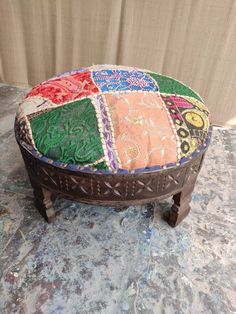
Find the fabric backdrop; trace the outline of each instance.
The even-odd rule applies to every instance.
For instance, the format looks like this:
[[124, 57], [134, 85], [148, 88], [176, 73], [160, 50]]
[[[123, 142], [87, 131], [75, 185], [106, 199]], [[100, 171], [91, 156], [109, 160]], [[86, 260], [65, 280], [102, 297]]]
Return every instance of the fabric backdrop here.
[[104, 63], [109, 64], [121, 64], [141, 67], [171, 76], [186, 83], [200, 93], [211, 111], [214, 123], [224, 125], [236, 127], [236, 0], [49, 0], [0, 0], [0, 81], [18, 85], [33, 85], [50, 77], [57, 73], [88, 65]]

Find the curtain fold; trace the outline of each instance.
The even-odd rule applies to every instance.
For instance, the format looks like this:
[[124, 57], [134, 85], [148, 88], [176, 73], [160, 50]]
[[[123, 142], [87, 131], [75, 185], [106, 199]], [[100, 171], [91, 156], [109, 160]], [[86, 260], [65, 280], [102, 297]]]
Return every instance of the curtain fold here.
[[197, 91], [205, 101], [211, 111], [213, 123], [236, 128], [236, 0], [97, 0], [0, 0], [0, 80], [11, 84], [27, 86], [36, 84], [49, 78], [57, 73], [92, 64], [121, 64], [135, 66], [148, 69], [171, 76], [187, 84]]

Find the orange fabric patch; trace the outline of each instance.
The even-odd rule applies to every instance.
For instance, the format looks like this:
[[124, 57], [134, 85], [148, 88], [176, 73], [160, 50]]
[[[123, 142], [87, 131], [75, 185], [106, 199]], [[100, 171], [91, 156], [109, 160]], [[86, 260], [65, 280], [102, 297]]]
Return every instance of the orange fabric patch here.
[[144, 92], [132, 93], [116, 94], [106, 94], [105, 96], [113, 125], [115, 142], [116, 147], [121, 164], [121, 168], [130, 170], [132, 169], [148, 167], [156, 165], [162, 165], [178, 161], [177, 160], [177, 142], [176, 137], [171, 127], [165, 106], [160, 96], [156, 93], [148, 93]]

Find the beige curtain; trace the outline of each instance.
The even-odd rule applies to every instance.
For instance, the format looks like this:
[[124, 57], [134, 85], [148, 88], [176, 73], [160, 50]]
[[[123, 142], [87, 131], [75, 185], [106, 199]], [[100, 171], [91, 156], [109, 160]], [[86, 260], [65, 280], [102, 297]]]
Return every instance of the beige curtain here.
[[33, 85], [48, 78], [56, 73], [84, 66], [101, 63], [112, 64], [121, 64], [142, 67], [175, 77], [189, 85], [199, 92], [211, 110], [214, 124], [236, 127], [236, 0], [0, 0], [0, 81], [18, 85]]

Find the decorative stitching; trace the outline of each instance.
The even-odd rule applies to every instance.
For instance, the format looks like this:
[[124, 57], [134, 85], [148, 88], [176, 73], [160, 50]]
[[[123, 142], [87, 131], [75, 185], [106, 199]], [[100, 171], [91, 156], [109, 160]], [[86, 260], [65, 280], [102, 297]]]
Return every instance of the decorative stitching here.
[[119, 168], [121, 163], [118, 153], [115, 143], [114, 130], [112, 121], [108, 106], [107, 107], [106, 99], [103, 93], [101, 96], [103, 100], [104, 106], [107, 116], [109, 123], [111, 136], [112, 138], [112, 142], [113, 150], [115, 154], [117, 162], [117, 169]]
[[[191, 90], [200, 98], [202, 102], [204, 102], [201, 96], [194, 90], [188, 85], [182, 82], [171, 76], [158, 72], [154, 72], [149, 69], [146, 69], [134, 67], [127, 67], [127, 71], [131, 71], [136, 70], [142, 71], [146, 73], [154, 73], [159, 75], [163, 75], [168, 78], [172, 79], [183, 85]], [[122, 67], [122, 65], [106, 64], [103, 65], [109, 69], [109, 67]], [[89, 69], [94, 66], [102, 66], [98, 64], [97, 65], [93, 65], [93, 66], [87, 68]]]
[[[113, 173], [109, 170], [98, 169], [89, 167], [81, 166], [76, 165], [78, 164], [65, 164], [61, 162], [57, 161], [54, 161], [43, 155], [36, 150], [31, 146], [20, 139], [18, 135], [16, 134], [17, 139], [20, 144], [21, 145], [32, 155], [42, 161], [48, 164], [54, 165], [54, 166], [72, 171], [76, 171], [78, 170], [85, 173], [91, 173], [95, 172], [99, 174], [100, 173], [109, 175]], [[151, 167], [141, 168], [129, 171], [124, 169], [118, 169], [117, 174], [137, 173], [144, 172], [148, 172], [159, 171], [165, 169], [175, 168], [181, 164], [184, 164], [191, 160], [192, 158], [197, 156], [197, 155], [208, 147], [210, 143], [212, 132], [212, 126], [210, 126], [209, 130], [208, 135], [203, 144], [204, 145], [199, 145], [196, 151], [194, 152], [188, 157], [181, 158], [178, 162], [164, 165], [163, 166], [157, 165]]]
[[[17, 112], [16, 121], [21, 132], [22, 133], [24, 134], [25, 133], [25, 136], [24, 135], [25, 140], [29, 142], [34, 147], [32, 148], [37, 149], [36, 147], [32, 133], [31, 126], [27, 116], [21, 111]], [[23, 129], [25, 129], [25, 132], [24, 132], [23, 133]], [[27, 130], [27, 135], [26, 133]], [[28, 140], [27, 138], [28, 136]]]
[[[152, 77], [149, 73], [162, 74], [153, 72], [149, 70], [132, 67], [109, 65], [94, 65], [87, 68], [82, 68], [62, 73], [48, 80], [41, 83], [41, 84], [52, 81], [61, 77], [78, 73], [88, 72], [90, 75], [92, 83], [96, 86], [99, 92], [97, 93], [64, 102], [57, 104], [53, 103], [49, 98], [38, 96], [28, 96], [27, 101], [34, 98], [47, 100], [47, 102], [53, 107], [46, 107], [45, 110], [52, 110], [61, 106], [63, 106], [75, 101], [89, 98], [91, 101], [95, 98], [100, 98], [99, 105], [102, 101], [110, 126], [110, 130], [112, 137], [113, 152], [116, 157], [117, 167], [120, 167], [120, 162], [115, 145], [114, 135], [114, 131], [109, 111], [105, 102], [105, 94], [115, 94], [118, 92], [119, 94], [143, 92], [143, 90], [132, 90], [132, 89], [113, 91], [107, 91], [101, 92], [99, 86], [95, 82], [93, 78], [93, 72], [96, 71], [111, 70], [120, 70], [128, 72], [139, 71], [143, 71], [146, 76], [151, 79], [157, 88], [159, 87], [157, 82]], [[32, 139], [32, 147], [23, 141], [18, 136], [18, 141], [32, 154], [43, 161], [50, 164], [71, 170], [80, 170], [84, 172], [98, 172], [110, 174], [115, 170], [110, 167], [109, 170], [90, 168], [97, 164], [104, 161], [108, 162], [108, 154], [91, 164], [80, 166], [77, 164], [65, 164], [58, 161], [51, 160], [37, 151], [35, 145], [29, 120], [31, 115], [24, 115], [26, 126], [30, 139]], [[190, 160], [209, 145], [212, 131], [212, 126], [209, 126], [207, 137], [205, 139], [203, 144], [198, 146], [196, 150], [188, 157], [180, 158], [179, 151], [179, 139], [176, 132], [176, 128], [170, 116], [168, 109], [164, 103], [164, 107], [167, 113], [172, 129], [174, 132], [177, 139], [178, 147], [178, 162], [161, 166], [157, 165], [150, 167], [131, 170], [133, 173], [147, 171], [152, 171], [175, 167]], [[191, 89], [189, 86], [178, 80], [170, 76], [165, 75], [165, 77], [172, 79], [193, 91], [200, 99], [200, 101], [193, 97], [183, 95], [163, 93], [159, 91], [146, 90], [145, 93], [153, 93], [158, 94], [161, 99], [162, 99], [161, 95], [182, 97], [193, 102], [199, 102], [203, 101], [199, 94]], [[130, 171], [119, 168], [118, 173], [126, 173]], [[38, 110], [34, 112], [40, 114], [46, 111], [43, 111]], [[20, 103], [23, 107], [24, 102]], [[203, 109], [209, 112], [207, 108]]]
[[177, 159], [178, 161], [181, 157], [180, 144], [181, 144], [179, 138], [177, 134], [177, 130], [170, 115], [168, 108], [167, 108], [165, 103], [160, 95], [158, 95], [163, 106], [163, 107], [165, 110], [167, 114], [169, 121], [171, 127], [175, 136], [175, 137], [177, 144]]
[[125, 70], [121, 69], [104, 69], [106, 70], [93, 71], [92, 74], [95, 83], [99, 88], [102, 92], [112, 91], [110, 90], [119, 92], [121, 90], [137, 90], [148, 91], [150, 90], [155, 91], [159, 91], [156, 85], [144, 72], [136, 70], [130, 71]]
[[[46, 107], [44, 108], [45, 110], [39, 110], [34, 111], [28, 115], [30, 120], [30, 116], [36, 113], [41, 114], [43, 114], [46, 110], [51, 109], [52, 110], [57, 108], [71, 103], [75, 101], [86, 99], [90, 99], [91, 100], [96, 96], [101, 95], [112, 94], [116, 95], [117, 93], [117, 91], [108, 91], [106, 92], [101, 92], [91, 95], [78, 98], [74, 100], [71, 100], [58, 104], [53, 103], [51, 100], [46, 97], [36, 96], [31, 96], [27, 97], [24, 101], [21, 102], [18, 112], [22, 107], [23, 110], [23, 106], [25, 101], [29, 102], [32, 99], [38, 99], [47, 101], [48, 104], [50, 104], [50, 107]], [[118, 94], [135, 93], [142, 93], [145, 91], [139, 90], [123, 90], [118, 92], [120, 93]], [[160, 94], [159, 92], [151, 91], [146, 91], [144, 92], [149, 93]]]
[[165, 95], [161, 94], [161, 97], [166, 105], [173, 123], [176, 128], [177, 132], [180, 142], [180, 155], [179, 159], [188, 155], [193, 151], [195, 151], [197, 146], [205, 139], [209, 127], [208, 114], [208, 110], [205, 110], [206, 107], [199, 101], [192, 97], [184, 96], [178, 96], [171, 94]]
[[102, 96], [103, 95], [99, 95], [95, 97], [91, 100], [91, 101], [94, 106], [95, 109], [98, 122], [98, 126], [102, 144], [105, 157], [105, 160], [108, 167], [111, 171], [115, 172], [117, 171], [119, 167], [119, 163], [118, 163], [116, 154], [114, 152], [114, 138], [112, 134], [112, 131], [111, 122], [109, 119], [107, 112], [106, 104]]
[[68, 76], [63, 76], [51, 81], [49, 80], [43, 83], [36, 85], [26, 96], [26, 98], [33, 96], [38, 96], [44, 97], [50, 99], [53, 103], [58, 104], [64, 103], [66, 101], [72, 101], [80, 98], [86, 96], [97, 94], [99, 91], [96, 85], [92, 82], [91, 75], [90, 71], [80, 73], [78, 72], [72, 75]]
[[104, 156], [96, 114], [95, 108], [92, 104], [90, 99], [85, 99], [72, 102], [66, 106], [61, 106], [42, 115], [37, 116], [32, 119], [30, 123], [36, 146], [37, 146], [38, 150], [53, 160], [60, 160], [65, 163], [90, 164]]

